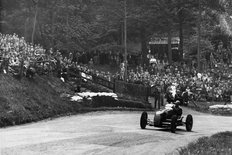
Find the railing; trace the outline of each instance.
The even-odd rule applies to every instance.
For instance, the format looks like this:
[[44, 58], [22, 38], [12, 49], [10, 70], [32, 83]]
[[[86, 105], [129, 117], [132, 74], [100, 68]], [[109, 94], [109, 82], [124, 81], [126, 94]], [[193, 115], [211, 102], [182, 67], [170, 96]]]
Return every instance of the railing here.
[[72, 71], [69, 71], [69, 76], [76, 77], [81, 77], [81, 78], [92, 82], [103, 86], [112, 90], [115, 91], [115, 82], [108, 81], [108, 80], [98, 76], [97, 75], [86, 72], [85, 71], [77, 70], [76, 73]]
[[74, 77], [79, 77], [86, 80], [103, 86], [112, 90], [116, 93], [124, 94], [128, 95], [141, 99], [145, 101], [148, 101], [148, 99], [150, 92], [150, 87], [145, 86], [140, 84], [126, 83], [128, 82], [121, 81], [114, 79], [111, 81], [108, 80], [98, 76], [97, 75], [86, 72], [84, 71], [78, 70], [76, 71], [69, 71], [69, 76]]
[[139, 84], [128, 83], [123, 81], [117, 81], [119, 80], [115, 81], [115, 91], [116, 93], [125, 94], [132, 96], [136, 96], [134, 97], [141, 99], [145, 101], [148, 101], [148, 99], [150, 92], [150, 87], [149, 87]]

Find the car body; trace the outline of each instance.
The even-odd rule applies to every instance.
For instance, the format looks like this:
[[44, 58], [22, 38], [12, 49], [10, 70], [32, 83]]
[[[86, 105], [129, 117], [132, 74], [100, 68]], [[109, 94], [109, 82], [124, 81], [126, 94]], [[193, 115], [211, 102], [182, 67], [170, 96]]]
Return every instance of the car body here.
[[182, 115], [182, 110], [178, 105], [174, 104], [166, 104], [165, 108], [160, 110], [156, 111], [154, 115], [153, 121], [150, 119], [148, 119], [148, 115], [147, 112], [144, 111], [141, 115], [140, 122], [140, 127], [145, 130], [146, 126], [147, 125], [162, 128], [170, 128], [171, 132], [175, 133], [177, 125], [178, 126], [185, 126], [187, 131], [191, 131], [192, 130], [193, 122], [193, 118], [191, 114], [188, 114], [185, 120], [186, 121], [183, 121], [184, 117]]

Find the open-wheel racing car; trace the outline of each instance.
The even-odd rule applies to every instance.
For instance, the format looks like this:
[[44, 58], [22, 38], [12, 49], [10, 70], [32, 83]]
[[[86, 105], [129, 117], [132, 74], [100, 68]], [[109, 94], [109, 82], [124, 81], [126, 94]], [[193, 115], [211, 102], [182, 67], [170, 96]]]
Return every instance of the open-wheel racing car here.
[[182, 110], [179, 106], [179, 103], [174, 103], [176, 104], [170, 103], [172, 104], [167, 104], [166, 103], [165, 108], [155, 112], [153, 121], [149, 119], [148, 120], [148, 116], [147, 112], [144, 111], [141, 115], [140, 122], [140, 127], [143, 129], [145, 129], [147, 125], [156, 127], [165, 128], [170, 128], [171, 132], [174, 133], [175, 133], [177, 125], [178, 126], [185, 126], [187, 131], [191, 131], [192, 130], [193, 122], [193, 118], [191, 114], [188, 114], [185, 120], [185, 122], [183, 121]]

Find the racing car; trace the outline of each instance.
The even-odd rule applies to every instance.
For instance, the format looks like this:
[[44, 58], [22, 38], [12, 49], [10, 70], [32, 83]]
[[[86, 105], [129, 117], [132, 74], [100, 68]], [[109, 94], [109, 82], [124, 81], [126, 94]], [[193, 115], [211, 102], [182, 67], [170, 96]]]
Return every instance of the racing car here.
[[159, 110], [155, 112], [153, 121], [149, 119], [148, 120], [148, 115], [146, 111], [144, 111], [141, 115], [140, 121], [140, 125], [141, 129], [145, 129], [147, 125], [156, 127], [165, 128], [169, 128], [173, 134], [174, 133], [175, 133], [177, 125], [178, 126], [185, 126], [187, 131], [191, 131], [192, 130], [193, 122], [193, 118], [191, 114], [188, 114], [185, 120], [185, 122], [183, 121], [184, 117], [182, 115], [182, 110], [179, 106], [179, 102], [175, 102], [175, 103], [166, 104], [164, 109]]

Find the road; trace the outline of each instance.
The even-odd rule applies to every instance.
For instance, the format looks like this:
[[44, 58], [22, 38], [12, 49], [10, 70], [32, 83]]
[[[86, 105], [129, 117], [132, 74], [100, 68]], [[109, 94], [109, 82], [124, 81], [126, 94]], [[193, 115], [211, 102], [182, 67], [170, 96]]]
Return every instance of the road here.
[[[184, 146], [202, 136], [209, 136], [215, 133], [223, 131], [232, 131], [232, 117], [215, 116], [200, 113], [184, 108], [184, 115], [191, 113], [194, 119], [193, 132], [186, 132], [184, 127], [179, 127], [175, 134], [166, 129], [161, 129], [152, 127], [148, 127], [144, 130], [140, 129], [139, 122], [141, 112], [114, 111], [96, 112], [89, 113], [43, 121], [19, 126], [4, 128], [0, 129], [0, 153], [3, 155], [60, 155], [64, 154], [65, 155], [71, 154], [76, 155], [82, 154], [86, 155], [93, 154], [111, 154], [115, 155], [130, 154], [145, 154], [160, 155], [169, 153], [180, 147]], [[151, 119], [153, 117], [152, 112], [148, 112]]]

